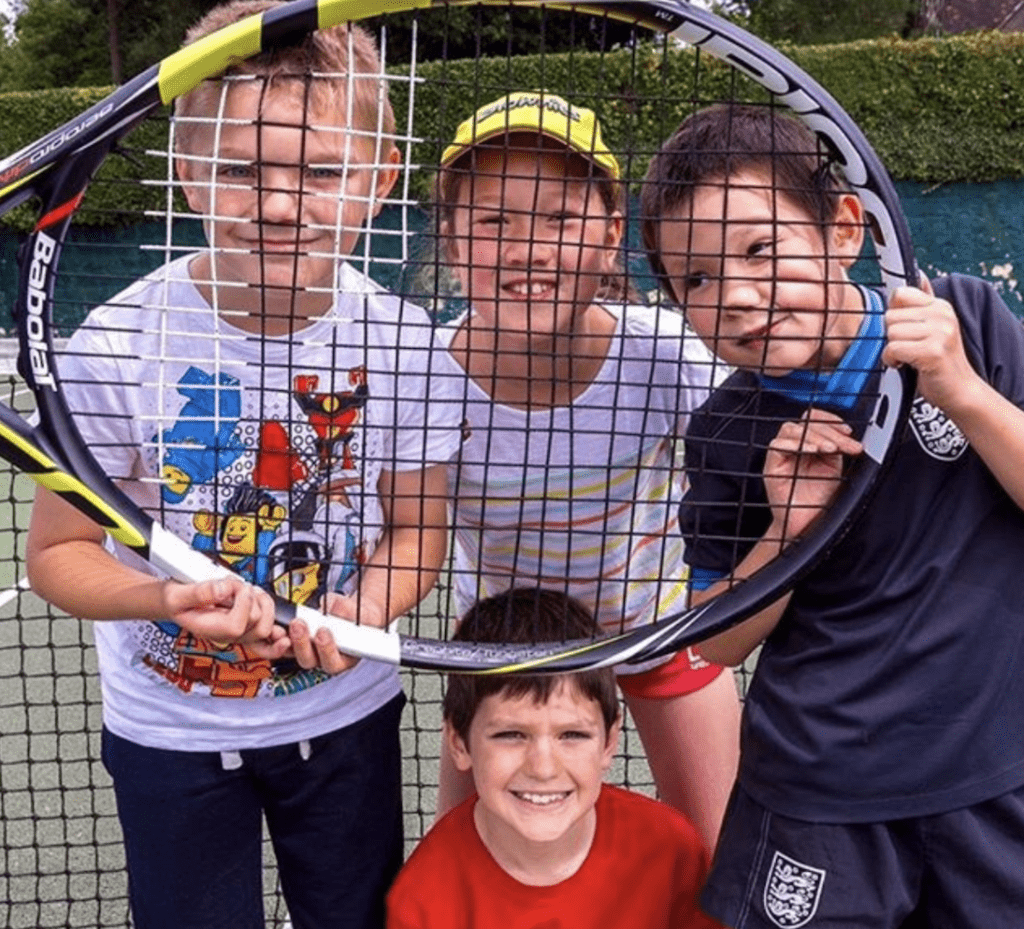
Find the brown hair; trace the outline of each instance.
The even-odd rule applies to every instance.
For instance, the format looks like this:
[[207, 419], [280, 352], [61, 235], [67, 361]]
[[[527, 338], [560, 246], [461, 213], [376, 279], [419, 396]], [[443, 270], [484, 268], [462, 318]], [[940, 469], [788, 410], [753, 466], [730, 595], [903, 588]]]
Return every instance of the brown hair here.
[[[519, 587], [477, 602], [465, 615], [454, 637], [458, 641], [524, 644], [594, 638], [599, 630], [591, 612], [577, 600], [560, 591], [538, 588]], [[512, 698], [531, 696], [539, 704], [545, 703], [561, 684], [568, 681], [584, 696], [599, 703], [607, 733], [619, 718], [620, 711], [614, 671], [610, 667], [567, 674], [449, 675], [442, 707], [444, 719], [468, 746], [470, 726], [481, 703], [488, 696], [499, 694]]]
[[669, 295], [678, 300], [661, 259], [660, 223], [665, 216], [686, 204], [697, 187], [712, 183], [724, 184], [737, 173], [754, 169], [767, 175], [775, 189], [786, 196], [824, 231], [835, 218], [844, 186], [834, 172], [826, 151], [807, 128], [796, 119], [764, 106], [715, 104], [690, 115], [650, 161], [641, 192], [641, 228], [644, 245], [654, 273]]
[[[350, 101], [354, 127], [376, 133], [379, 127], [385, 138], [381, 155], [386, 156], [394, 145], [395, 119], [384, 82], [382, 65], [374, 37], [358, 25], [340, 24], [329, 28], [311, 31], [299, 43], [263, 52], [250, 58], [233, 62], [224, 74], [231, 76], [253, 76], [263, 78], [265, 90], [284, 87], [297, 93], [306, 108], [322, 113], [345, 112]], [[250, 16], [283, 6], [281, 0], [230, 0], [210, 11], [187, 31], [184, 44], [188, 46], [216, 31]], [[185, 124], [178, 129], [179, 149], [188, 144], [195, 130], [195, 122], [188, 129], [189, 117], [211, 116], [216, 114], [224, 80], [212, 77], [176, 100], [175, 113]], [[346, 97], [351, 86], [352, 101]]]

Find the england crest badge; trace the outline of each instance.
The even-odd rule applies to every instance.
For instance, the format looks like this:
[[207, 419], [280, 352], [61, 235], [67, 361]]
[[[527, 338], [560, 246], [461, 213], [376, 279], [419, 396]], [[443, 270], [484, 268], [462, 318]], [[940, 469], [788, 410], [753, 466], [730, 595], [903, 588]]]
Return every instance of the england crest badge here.
[[796, 929], [807, 925], [816, 913], [827, 871], [799, 862], [776, 850], [773, 857], [765, 885], [763, 900], [766, 914], [773, 923], [781, 929]]
[[912, 430], [923, 450], [933, 458], [943, 461], [953, 461], [960, 457], [968, 447], [967, 439], [953, 421], [939, 408], [929, 403], [918, 395], [914, 400], [910, 414], [910, 421]]

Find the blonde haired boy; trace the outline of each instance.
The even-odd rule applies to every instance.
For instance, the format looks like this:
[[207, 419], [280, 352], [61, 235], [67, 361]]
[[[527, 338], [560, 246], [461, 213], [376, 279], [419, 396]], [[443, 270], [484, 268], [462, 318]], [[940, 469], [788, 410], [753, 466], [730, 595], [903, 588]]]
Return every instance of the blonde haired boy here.
[[[46, 490], [38, 493], [27, 550], [34, 589], [71, 614], [99, 620], [95, 627], [104, 697], [103, 759], [113, 778], [126, 847], [133, 926], [263, 928], [262, 828], [266, 819], [293, 927], [382, 926], [384, 894], [403, 858], [399, 724], [404, 698], [395, 668], [341, 656], [329, 635], [312, 638], [301, 622], [277, 629], [267, 589], [363, 623], [385, 625], [415, 605], [433, 585], [445, 550], [445, 464], [460, 440], [454, 405], [426, 403], [425, 374], [442, 363], [425, 313], [383, 292], [346, 261], [367, 219], [379, 210], [397, 177], [392, 118], [373, 40], [358, 28], [342, 26], [312, 34], [298, 46], [259, 55], [196, 89], [178, 103], [174, 160], [187, 202], [203, 221], [208, 247], [171, 261], [93, 312], [75, 337], [78, 363], [92, 370], [62, 369], [66, 382], [94, 385], [71, 405], [91, 412], [82, 429], [108, 473], [136, 476], [127, 488], [173, 531], [234, 566], [239, 578], [207, 584], [181, 584], [155, 577], [123, 553], [106, 551], [102, 531]], [[307, 437], [319, 424], [323, 435], [300, 490], [263, 450], [298, 428]], [[250, 2], [220, 6], [189, 33], [190, 42], [254, 12], [273, 17], [276, 3]], [[190, 431], [205, 420], [222, 424], [210, 456], [197, 457]], [[334, 398], [349, 402], [353, 414], [335, 432], [315, 418]]]

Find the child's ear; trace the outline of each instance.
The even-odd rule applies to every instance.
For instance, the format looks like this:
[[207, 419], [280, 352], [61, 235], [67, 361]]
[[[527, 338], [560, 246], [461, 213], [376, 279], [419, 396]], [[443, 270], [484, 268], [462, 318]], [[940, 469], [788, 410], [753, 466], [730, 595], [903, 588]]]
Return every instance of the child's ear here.
[[454, 229], [452, 223], [446, 219], [438, 223], [437, 230], [437, 234], [438, 246], [441, 260], [447, 264], [456, 265], [459, 252], [458, 245], [454, 237]]
[[375, 198], [374, 216], [378, 216], [384, 206], [384, 202], [390, 193], [398, 178], [401, 161], [401, 152], [393, 145], [385, 160], [384, 164], [377, 168], [376, 173]]
[[445, 221], [438, 226], [439, 249], [441, 258], [463, 290], [467, 291], [467, 278], [470, 262], [468, 240], [465, 235], [459, 236], [456, 232], [453, 222]]
[[467, 743], [446, 720], [443, 724], [443, 739], [448, 748], [451, 757], [457, 769], [462, 772], [469, 772], [472, 768], [472, 762]]
[[611, 765], [614, 758], [618, 751], [622, 725], [622, 717], [621, 714], [607, 731], [606, 745], [602, 754], [602, 770], [607, 771]]
[[608, 226], [606, 232], [606, 242], [610, 247], [617, 248], [622, 242], [625, 223], [624, 217], [620, 211], [617, 210], [608, 216]]
[[608, 229], [606, 233], [606, 240], [609, 245], [617, 247], [621, 242], [623, 237], [624, 223], [624, 218], [621, 212], [616, 210], [608, 217]]
[[854, 264], [860, 255], [864, 243], [865, 227], [865, 219], [863, 206], [859, 198], [851, 192], [841, 195], [834, 222], [831, 227], [832, 247], [834, 252], [846, 268]]
[[624, 219], [620, 211], [616, 211], [608, 217], [605, 238], [605, 243], [608, 251], [605, 260], [605, 274], [612, 276], [620, 272], [619, 265], [618, 250], [623, 238]]

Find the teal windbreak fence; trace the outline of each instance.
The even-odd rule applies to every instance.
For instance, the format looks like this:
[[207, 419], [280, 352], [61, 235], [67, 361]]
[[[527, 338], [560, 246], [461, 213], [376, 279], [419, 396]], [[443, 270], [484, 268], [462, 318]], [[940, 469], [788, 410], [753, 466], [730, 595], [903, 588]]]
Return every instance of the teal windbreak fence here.
[[[170, 238], [164, 223], [145, 223], [123, 227], [75, 227], [67, 243], [67, 264], [61, 263], [64, 280], [75, 282], [73, 287], [58, 287], [55, 305], [55, 318], [62, 335], [67, 335], [79, 325], [91, 309], [101, 304], [136, 280], [185, 250], [197, 247], [203, 240], [201, 223], [186, 219], [175, 222]], [[17, 255], [24, 238], [5, 230], [0, 248], [0, 326], [9, 334], [13, 332], [12, 308], [17, 290]]]
[[970, 274], [988, 279], [996, 285], [1008, 306], [1019, 315], [1024, 316], [1024, 287], [1018, 277], [1024, 273], [1024, 178], [985, 183], [962, 183], [932, 186], [913, 182], [902, 182], [897, 185], [913, 236], [920, 268], [929, 276], [955, 272]]

